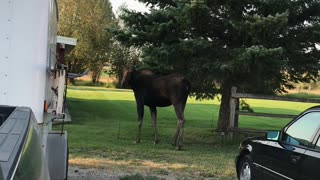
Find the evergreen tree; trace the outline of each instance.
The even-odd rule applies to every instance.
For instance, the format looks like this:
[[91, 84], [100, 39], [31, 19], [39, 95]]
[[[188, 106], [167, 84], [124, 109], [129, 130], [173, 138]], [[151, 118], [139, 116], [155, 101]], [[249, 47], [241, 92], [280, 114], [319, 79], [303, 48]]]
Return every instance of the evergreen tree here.
[[229, 104], [231, 87], [235, 85], [239, 89], [246, 92], [270, 94], [278, 92], [284, 92], [286, 88], [292, 88], [291, 82], [304, 82], [309, 81], [317, 75], [319, 68], [319, 51], [316, 46], [320, 39], [320, 1], [315, 0], [192, 0], [139, 0], [150, 6], [150, 13], [144, 13], [128, 10], [124, 10], [121, 18], [126, 28], [122, 30], [114, 32], [118, 40], [130, 46], [142, 48], [144, 62], [150, 66], [166, 72], [174, 71], [184, 74], [191, 80], [194, 93], [198, 98], [211, 98], [220, 92], [222, 96], [219, 117], [218, 130], [227, 130], [229, 121]]

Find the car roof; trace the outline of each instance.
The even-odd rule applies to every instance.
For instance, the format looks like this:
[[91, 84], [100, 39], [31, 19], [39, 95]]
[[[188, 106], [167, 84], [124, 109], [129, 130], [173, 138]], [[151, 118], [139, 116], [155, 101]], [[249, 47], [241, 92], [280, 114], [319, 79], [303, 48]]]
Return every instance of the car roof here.
[[315, 106], [311, 107], [306, 110], [305, 111], [305, 112], [309, 111], [313, 111], [314, 110], [320, 111], [320, 105]]

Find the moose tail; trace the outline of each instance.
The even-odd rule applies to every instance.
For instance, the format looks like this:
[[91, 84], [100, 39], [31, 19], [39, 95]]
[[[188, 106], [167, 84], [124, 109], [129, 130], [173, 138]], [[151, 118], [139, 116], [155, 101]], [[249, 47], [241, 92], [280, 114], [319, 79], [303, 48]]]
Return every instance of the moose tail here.
[[186, 87], [186, 91], [188, 95], [189, 95], [189, 94], [191, 90], [191, 83], [189, 81], [189, 79], [188, 81], [185, 77], [183, 80], [183, 82], [186, 86], [184, 87]]

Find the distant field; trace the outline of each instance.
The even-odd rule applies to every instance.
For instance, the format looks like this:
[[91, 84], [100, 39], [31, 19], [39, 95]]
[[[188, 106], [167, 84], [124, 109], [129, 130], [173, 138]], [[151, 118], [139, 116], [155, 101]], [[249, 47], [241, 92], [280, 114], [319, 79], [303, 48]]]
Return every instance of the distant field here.
[[[232, 142], [226, 140], [214, 131], [216, 127], [219, 109], [219, 104], [218, 100], [204, 101], [197, 101], [191, 98], [188, 101], [185, 112], [186, 120], [184, 145], [185, 143], [185, 151], [175, 151], [171, 144], [176, 126], [176, 118], [172, 107], [162, 108], [158, 108], [158, 127], [160, 142], [158, 145], [153, 145], [153, 133], [150, 116], [148, 108], [145, 108], [145, 117], [142, 132], [141, 144], [135, 145], [134, 141], [137, 130], [137, 119], [135, 103], [133, 93], [127, 90], [117, 90], [95, 87], [71, 86], [68, 90], [68, 105], [72, 118], [72, 123], [65, 126], [65, 130], [68, 132], [70, 151], [70, 164], [84, 166], [122, 170], [133, 174], [136, 173], [146, 174], [152, 176], [176, 176], [181, 179], [206, 178], [210, 177], [221, 179], [234, 179], [236, 175], [234, 165], [234, 158], [238, 151], [239, 139], [237, 139]], [[251, 107], [256, 112], [298, 114], [305, 109], [315, 104], [273, 101], [255, 100], [247, 100]], [[267, 129], [280, 129], [290, 120], [286, 119], [263, 118], [244, 116], [240, 116], [239, 125], [244, 128]], [[58, 124], [55, 128], [59, 128]]]

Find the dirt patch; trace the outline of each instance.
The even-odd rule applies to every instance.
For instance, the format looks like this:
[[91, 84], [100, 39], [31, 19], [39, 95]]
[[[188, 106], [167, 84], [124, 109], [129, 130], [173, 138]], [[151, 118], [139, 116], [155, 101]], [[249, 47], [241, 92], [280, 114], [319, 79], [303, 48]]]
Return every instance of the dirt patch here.
[[110, 166], [121, 166], [138, 165], [142, 168], [150, 169], [148, 168], [157, 169], [182, 169], [188, 166], [184, 164], [172, 163], [157, 163], [150, 161], [138, 161], [140, 162], [134, 161], [126, 161], [116, 160], [118, 161], [107, 159], [102, 159], [82, 158], [74, 158], [69, 160], [69, 164], [78, 166], [89, 167], [98, 167], [102, 168]]
[[157, 163], [149, 161], [128, 161], [104, 159], [82, 158], [73, 158], [68, 161], [70, 166], [68, 173], [69, 179], [74, 180], [78, 179], [81, 180], [89, 180], [93, 179], [96, 180], [104, 179], [109, 180], [119, 179], [126, 176], [133, 176], [138, 174], [144, 177], [154, 177], [157, 179], [173, 180], [176, 179], [195, 179], [187, 176], [189, 175], [178, 174], [171, 171], [173, 169], [183, 169], [187, 165], [179, 164]]

